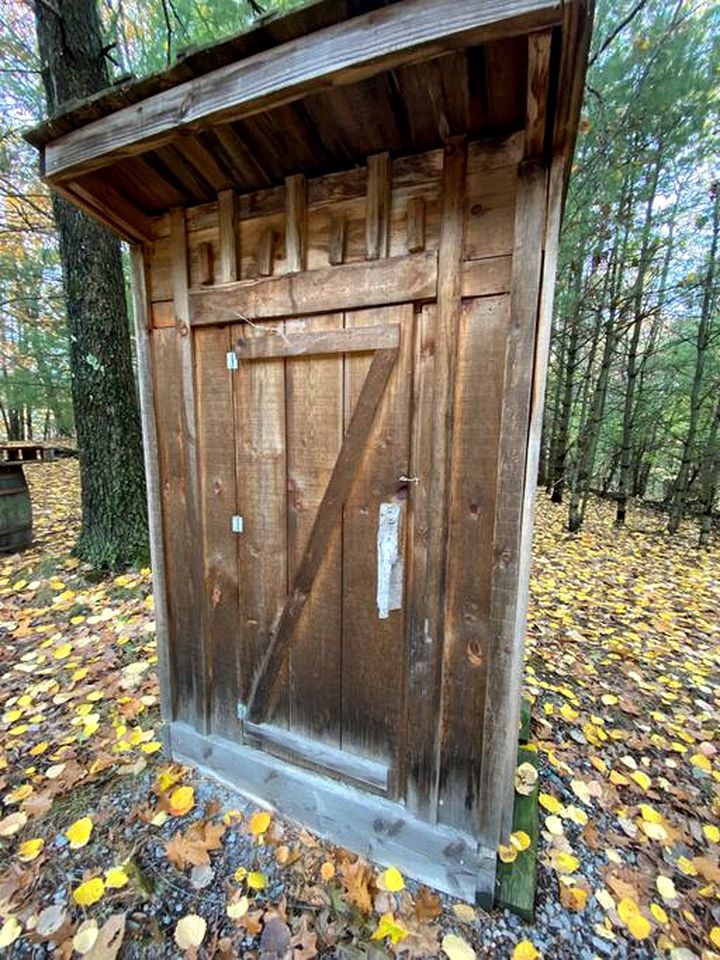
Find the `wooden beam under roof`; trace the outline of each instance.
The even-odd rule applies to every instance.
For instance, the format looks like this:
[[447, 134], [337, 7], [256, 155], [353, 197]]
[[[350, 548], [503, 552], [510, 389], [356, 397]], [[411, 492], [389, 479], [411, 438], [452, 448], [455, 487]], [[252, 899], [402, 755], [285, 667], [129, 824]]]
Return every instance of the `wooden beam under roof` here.
[[121, 157], [140, 153], [170, 141], [178, 129], [240, 118], [295, 100], [329, 86], [355, 82], [402, 64], [435, 56], [449, 49], [554, 26], [562, 22], [563, 0], [461, 0], [408, 0], [312, 33], [178, 85], [68, 133], [45, 146], [44, 175], [53, 184], [114, 162]]

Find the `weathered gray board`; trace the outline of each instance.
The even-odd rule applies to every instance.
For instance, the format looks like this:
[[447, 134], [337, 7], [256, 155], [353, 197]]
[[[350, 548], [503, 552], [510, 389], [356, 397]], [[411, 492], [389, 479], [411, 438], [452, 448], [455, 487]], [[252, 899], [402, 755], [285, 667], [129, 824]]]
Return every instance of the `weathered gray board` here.
[[338, 845], [343, 845], [384, 866], [395, 866], [408, 876], [418, 878], [440, 890], [473, 903], [477, 888], [486, 885], [494, 869], [495, 851], [479, 851], [476, 842], [470, 835], [439, 824], [429, 824], [414, 817], [400, 804], [362, 792], [344, 784], [305, 771], [259, 751], [215, 736], [204, 737], [185, 724], [173, 723], [170, 728], [173, 755], [177, 760], [188, 763], [249, 797], [272, 807]]

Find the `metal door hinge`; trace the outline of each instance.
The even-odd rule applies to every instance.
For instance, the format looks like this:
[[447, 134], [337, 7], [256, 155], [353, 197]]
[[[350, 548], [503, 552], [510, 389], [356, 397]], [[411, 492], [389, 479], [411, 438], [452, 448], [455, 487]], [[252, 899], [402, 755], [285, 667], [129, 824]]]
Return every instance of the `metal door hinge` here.
[[233, 515], [231, 519], [231, 528], [232, 532], [238, 534], [242, 534], [244, 529], [243, 517], [239, 515]]
[[227, 352], [226, 357], [226, 364], [228, 370], [233, 371], [238, 369], [238, 359], [237, 355], [234, 350]]

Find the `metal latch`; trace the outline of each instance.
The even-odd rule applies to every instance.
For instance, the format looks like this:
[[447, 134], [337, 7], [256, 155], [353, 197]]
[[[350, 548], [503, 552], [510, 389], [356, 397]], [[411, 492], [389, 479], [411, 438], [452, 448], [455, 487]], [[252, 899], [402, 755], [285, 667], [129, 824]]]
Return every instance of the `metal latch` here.
[[238, 370], [238, 359], [237, 355], [234, 350], [226, 352], [226, 359], [227, 369], [231, 371]]
[[232, 532], [238, 534], [242, 534], [244, 529], [243, 517], [239, 515], [233, 515], [231, 519], [231, 528]]

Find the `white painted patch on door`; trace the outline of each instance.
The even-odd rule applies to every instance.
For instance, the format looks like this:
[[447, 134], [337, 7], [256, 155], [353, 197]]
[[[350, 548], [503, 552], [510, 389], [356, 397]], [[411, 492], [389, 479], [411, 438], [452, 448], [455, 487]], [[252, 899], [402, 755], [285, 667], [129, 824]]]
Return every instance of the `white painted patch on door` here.
[[387, 618], [390, 611], [401, 609], [403, 592], [403, 561], [400, 554], [401, 506], [397, 502], [380, 503], [377, 539], [377, 599], [378, 615], [381, 620]]

